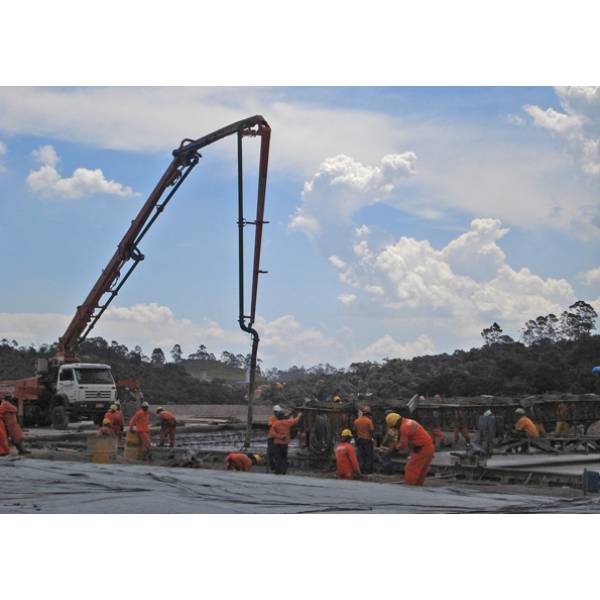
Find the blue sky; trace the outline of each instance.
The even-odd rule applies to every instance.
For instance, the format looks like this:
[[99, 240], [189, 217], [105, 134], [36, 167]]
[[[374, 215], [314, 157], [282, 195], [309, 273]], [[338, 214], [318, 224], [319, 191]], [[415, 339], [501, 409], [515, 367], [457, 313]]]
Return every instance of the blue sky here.
[[[197, 137], [251, 114], [262, 113], [273, 128], [262, 266], [270, 272], [261, 281], [258, 306], [262, 358], [269, 367], [328, 362], [345, 367], [352, 361], [445, 352], [481, 344], [480, 330], [495, 320], [514, 338], [527, 318], [563, 310], [576, 299], [586, 299], [600, 311], [600, 92], [591, 88], [0, 88], [0, 244], [3, 293], [0, 298], [0, 335], [28, 344], [55, 341], [107, 262], [128, 225], [169, 162], [170, 152], [183, 137]], [[236, 172], [234, 143], [233, 139], [205, 149], [202, 161], [142, 243], [146, 258], [98, 326], [96, 333], [132, 346], [138, 343], [147, 351], [180, 343], [187, 354], [202, 342], [212, 351], [248, 351], [249, 339], [237, 330]], [[246, 201], [252, 218], [258, 142], [248, 141]]]

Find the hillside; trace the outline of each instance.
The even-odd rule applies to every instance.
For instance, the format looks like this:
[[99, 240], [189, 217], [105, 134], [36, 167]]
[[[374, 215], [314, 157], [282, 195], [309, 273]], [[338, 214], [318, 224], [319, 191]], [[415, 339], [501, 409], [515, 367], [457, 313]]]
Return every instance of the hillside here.
[[499, 342], [466, 351], [458, 350], [451, 354], [417, 357], [409, 360], [399, 359], [386, 360], [381, 364], [370, 362], [352, 364], [347, 370], [293, 368], [289, 370], [272, 373], [272, 377], [285, 382], [285, 387], [270, 386], [262, 392], [262, 400], [275, 403], [286, 400], [299, 404], [307, 397], [325, 398], [335, 394], [345, 397], [359, 393], [371, 393], [382, 399], [408, 398], [415, 394], [451, 396], [477, 396], [483, 394], [515, 396], [553, 392], [566, 392], [578, 394], [600, 393], [600, 378], [592, 374], [591, 369], [600, 363], [600, 335], [591, 335], [572, 341], [545, 341], [527, 346], [519, 342]]
[[[208, 380], [201, 381], [193, 375], [203, 373], [196, 361], [189, 361], [192, 365], [181, 363], [168, 363], [157, 365], [145, 361], [139, 353], [129, 351], [124, 346], [114, 343], [110, 345], [101, 338], [92, 338], [82, 343], [79, 352], [81, 360], [87, 362], [98, 362], [110, 364], [116, 379], [132, 378], [140, 380], [145, 397], [150, 403], [217, 404], [226, 404], [244, 403], [247, 389], [244, 385], [234, 385], [232, 381], [244, 381], [245, 373], [239, 369], [232, 369], [224, 365], [209, 365]], [[0, 348], [0, 379], [13, 379], [33, 376], [32, 362], [36, 357], [51, 357], [56, 348], [50, 346], [37, 350], [33, 348], [15, 347], [9, 344], [2, 344]]]

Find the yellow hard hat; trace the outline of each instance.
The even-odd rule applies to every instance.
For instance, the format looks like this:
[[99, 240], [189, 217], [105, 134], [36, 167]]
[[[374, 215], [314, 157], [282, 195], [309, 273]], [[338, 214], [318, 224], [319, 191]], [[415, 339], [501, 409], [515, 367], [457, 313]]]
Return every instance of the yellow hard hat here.
[[333, 398], [334, 403], [335, 402], [339, 402], [341, 401], [341, 397], [339, 395], [335, 395]]
[[397, 413], [393, 412], [388, 414], [385, 418], [386, 423], [388, 427], [394, 427], [398, 424], [401, 419], [401, 416]]
[[352, 433], [351, 430], [346, 428], [347, 429], [342, 430], [341, 435], [341, 437], [352, 437]]
[[165, 410], [162, 406], [159, 406], [156, 410], [157, 413], [162, 412]]
[[258, 465], [262, 463], [262, 458], [260, 454], [253, 454], [253, 456], [255, 460], [257, 465]]
[[110, 410], [113, 411], [114, 411], [118, 410], [118, 406], [116, 404], [112, 404], [110, 407]]
[[111, 425], [111, 421], [109, 419], [105, 418], [104, 420], [103, 418], [102, 425], [104, 426]]

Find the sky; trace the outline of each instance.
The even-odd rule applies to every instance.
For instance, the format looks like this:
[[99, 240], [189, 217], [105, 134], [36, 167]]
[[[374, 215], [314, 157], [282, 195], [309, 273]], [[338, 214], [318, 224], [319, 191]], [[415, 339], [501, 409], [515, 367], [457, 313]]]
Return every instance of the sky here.
[[[26, 345], [53, 342], [60, 336], [113, 253], [124, 232], [169, 163], [171, 150], [184, 138], [196, 138], [244, 117], [262, 113], [272, 127], [262, 264], [256, 323], [261, 339], [259, 354], [268, 368], [329, 363], [342, 368], [355, 361], [407, 358], [481, 346], [481, 330], [495, 321], [515, 339], [528, 318], [560, 312], [581, 298], [600, 310], [600, 88], [399, 88], [0, 88], [0, 276], [0, 336]], [[237, 327], [237, 187], [234, 138], [203, 149], [203, 158], [141, 244], [145, 259], [92, 333], [150, 352], [156, 346], [167, 352], [177, 342], [187, 355], [203, 343], [217, 355], [224, 350], [248, 353], [251, 339]], [[246, 218], [253, 218], [259, 141], [245, 140]]]

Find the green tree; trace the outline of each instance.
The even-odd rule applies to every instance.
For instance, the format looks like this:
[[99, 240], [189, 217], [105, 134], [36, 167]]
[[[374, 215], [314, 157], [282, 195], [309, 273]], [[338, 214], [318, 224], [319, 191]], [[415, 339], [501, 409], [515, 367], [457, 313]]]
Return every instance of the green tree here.
[[165, 358], [163, 350], [157, 346], [152, 352], [150, 361], [153, 366], [158, 367], [165, 365]]

